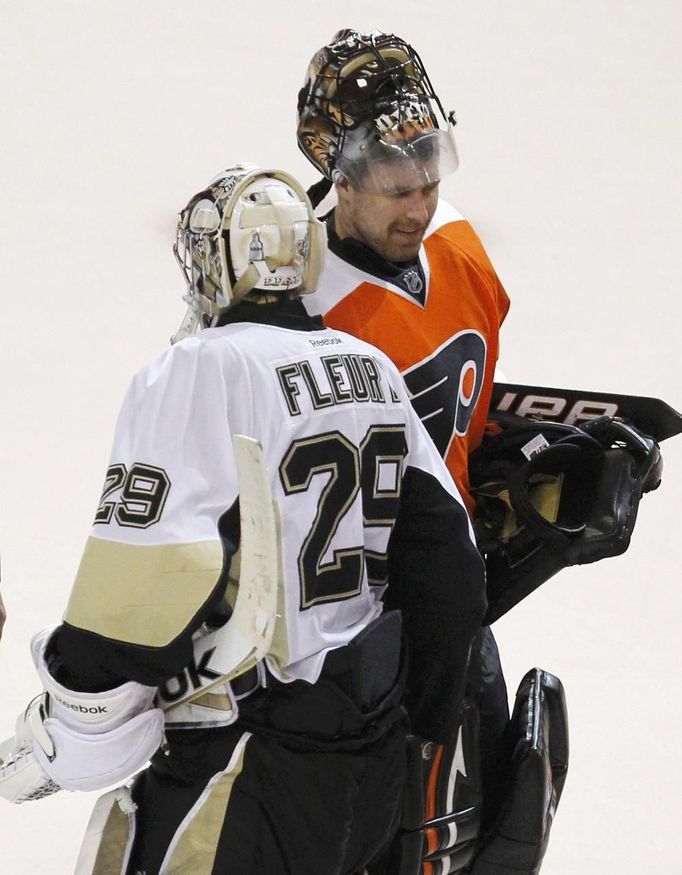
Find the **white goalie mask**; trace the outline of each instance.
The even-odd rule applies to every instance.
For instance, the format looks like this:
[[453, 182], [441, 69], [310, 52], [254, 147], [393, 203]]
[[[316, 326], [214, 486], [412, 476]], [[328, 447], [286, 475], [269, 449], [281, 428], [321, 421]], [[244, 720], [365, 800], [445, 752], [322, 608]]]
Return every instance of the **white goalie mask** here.
[[189, 309], [178, 332], [171, 339], [175, 342], [215, 324], [219, 315], [255, 290], [277, 294], [295, 291], [297, 295], [314, 292], [320, 274], [326, 243], [326, 228], [316, 217], [304, 189], [294, 178], [282, 171], [258, 168], [252, 165], [238, 165], [221, 173], [211, 181], [206, 189], [194, 196], [180, 214], [173, 250], [187, 283], [188, 291], [184, 298]]

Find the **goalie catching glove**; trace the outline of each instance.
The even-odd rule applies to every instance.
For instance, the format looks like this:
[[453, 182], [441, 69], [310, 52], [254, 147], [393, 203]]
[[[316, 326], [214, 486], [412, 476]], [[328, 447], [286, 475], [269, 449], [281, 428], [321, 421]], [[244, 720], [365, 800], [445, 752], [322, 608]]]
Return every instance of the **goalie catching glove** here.
[[149, 759], [162, 741], [164, 720], [163, 712], [151, 706], [157, 689], [130, 681], [112, 690], [95, 693], [77, 692], [66, 688], [53, 678], [47, 667], [46, 652], [54, 626], [37, 633], [31, 644], [33, 658], [45, 691], [33, 700], [17, 720], [15, 736], [0, 745], [0, 796], [16, 803], [42, 798], [61, 789], [76, 790], [97, 790], [126, 779]]
[[480, 551], [486, 555], [488, 610], [485, 623], [493, 622], [563, 567], [589, 563], [625, 552], [629, 544], [642, 494], [658, 487], [661, 479], [662, 462], [657, 442], [627, 423], [603, 416], [578, 426], [520, 418], [511, 414], [497, 413], [491, 424], [496, 433], [489, 434], [470, 459], [470, 479], [476, 502], [475, 528]]

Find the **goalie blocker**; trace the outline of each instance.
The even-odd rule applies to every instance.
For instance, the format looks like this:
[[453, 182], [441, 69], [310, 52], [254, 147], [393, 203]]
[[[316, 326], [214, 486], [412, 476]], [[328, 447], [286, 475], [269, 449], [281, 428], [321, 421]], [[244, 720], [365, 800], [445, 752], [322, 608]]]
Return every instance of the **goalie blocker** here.
[[65, 688], [53, 678], [46, 665], [50, 638], [56, 627], [50, 627], [35, 635], [31, 645], [33, 659], [45, 691], [34, 699], [17, 720], [15, 735], [0, 747], [0, 795], [14, 803], [38, 799], [62, 789], [97, 790], [123, 780], [144, 764], [158, 747], [163, 735], [163, 712], [152, 705], [156, 690], [133, 682], [128, 682], [115, 689], [98, 693], [81, 693]]

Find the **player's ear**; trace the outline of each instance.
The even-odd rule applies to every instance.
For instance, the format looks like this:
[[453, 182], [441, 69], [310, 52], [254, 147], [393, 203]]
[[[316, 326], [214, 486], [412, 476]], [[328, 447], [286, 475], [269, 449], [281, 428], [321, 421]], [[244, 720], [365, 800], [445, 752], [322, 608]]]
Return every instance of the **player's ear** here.
[[340, 170], [336, 169], [332, 173], [332, 181], [338, 192], [339, 188], [344, 191], [348, 191], [350, 185], [348, 179]]
[[334, 181], [334, 187], [339, 205], [347, 204], [352, 195], [351, 191], [352, 187], [348, 179], [340, 173], [337, 178], [339, 179]]

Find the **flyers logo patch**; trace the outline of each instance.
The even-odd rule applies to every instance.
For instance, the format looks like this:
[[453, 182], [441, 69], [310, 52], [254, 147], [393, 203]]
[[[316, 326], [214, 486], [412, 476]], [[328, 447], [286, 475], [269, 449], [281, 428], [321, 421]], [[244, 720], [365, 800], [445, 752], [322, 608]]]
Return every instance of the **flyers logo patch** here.
[[468, 330], [456, 335], [429, 357], [401, 374], [411, 396], [412, 404], [441, 455], [445, 457], [454, 436], [466, 434], [481, 391], [486, 363], [487, 347], [483, 336], [476, 331]]

